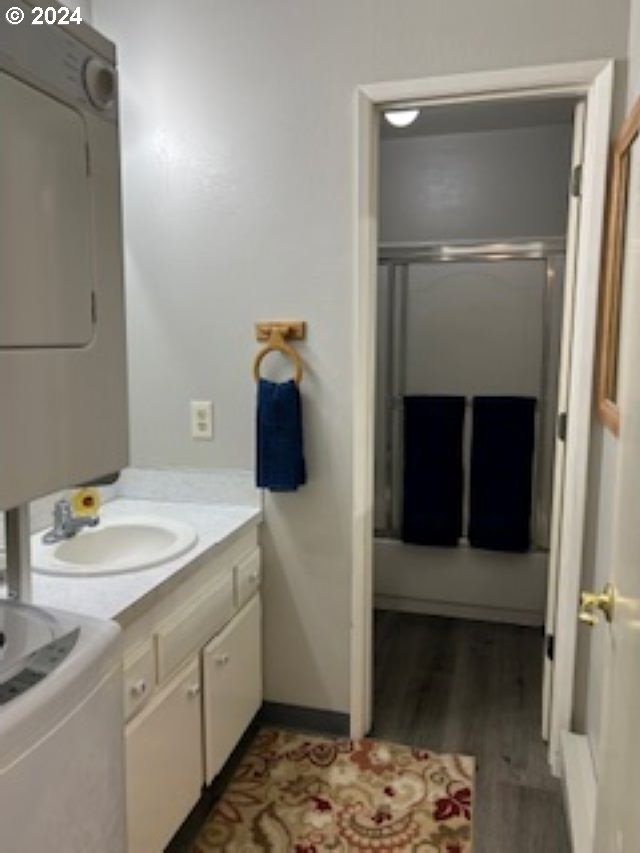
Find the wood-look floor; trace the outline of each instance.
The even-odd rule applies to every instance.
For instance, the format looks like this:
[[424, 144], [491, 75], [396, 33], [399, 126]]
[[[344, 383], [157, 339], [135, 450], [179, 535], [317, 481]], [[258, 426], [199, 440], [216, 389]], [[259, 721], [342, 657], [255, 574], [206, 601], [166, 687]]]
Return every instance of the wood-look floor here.
[[476, 756], [477, 765], [475, 795], [473, 853], [569, 853], [570, 849], [559, 782], [552, 777], [546, 764], [546, 750], [540, 736], [542, 664], [542, 636], [540, 630], [523, 627], [378, 611], [375, 620], [375, 683], [373, 736], [420, 746], [441, 752], [458, 752]]

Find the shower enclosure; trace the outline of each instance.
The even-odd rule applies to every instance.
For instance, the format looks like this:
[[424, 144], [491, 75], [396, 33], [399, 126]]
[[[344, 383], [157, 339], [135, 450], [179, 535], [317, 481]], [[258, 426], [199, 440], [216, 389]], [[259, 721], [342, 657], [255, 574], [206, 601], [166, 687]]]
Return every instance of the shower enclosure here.
[[[538, 624], [543, 622], [557, 418], [557, 388], [563, 302], [564, 238], [547, 238], [476, 243], [432, 244], [382, 244], [379, 249], [375, 469], [375, 545], [376, 593], [378, 605], [394, 608]], [[401, 541], [403, 505], [403, 402], [407, 395], [458, 395], [466, 398], [468, 407], [474, 396], [520, 396], [536, 398], [535, 440], [530, 551], [524, 554], [489, 552], [467, 547], [469, 466], [471, 450], [471, 411], [465, 418], [463, 445], [465, 492], [463, 502], [463, 534], [456, 549], [410, 545]]]

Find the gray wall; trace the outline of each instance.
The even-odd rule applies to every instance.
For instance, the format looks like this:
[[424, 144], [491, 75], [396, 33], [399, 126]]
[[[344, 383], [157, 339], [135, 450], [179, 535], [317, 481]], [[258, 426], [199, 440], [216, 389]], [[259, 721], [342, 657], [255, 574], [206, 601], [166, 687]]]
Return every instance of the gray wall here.
[[444, 241], [500, 237], [505, 238], [563, 235], [566, 229], [568, 165], [570, 161], [572, 133], [570, 124], [506, 130], [461, 133], [382, 141], [380, 162], [380, 241]]
[[[118, 43], [121, 66], [123, 158], [129, 328], [133, 462], [141, 466], [250, 466], [253, 462], [252, 324], [261, 317], [300, 316], [309, 322], [309, 342], [301, 350], [308, 364], [304, 386], [309, 485], [294, 495], [268, 496], [266, 503], [265, 557], [266, 693], [268, 699], [343, 711], [348, 708], [351, 574], [351, 376], [353, 345], [352, 298], [354, 262], [354, 89], [359, 83], [626, 54], [628, 0], [491, 0], [426, 4], [423, 0], [269, 0], [182, 0], [93, 0], [94, 24]], [[188, 437], [187, 401], [192, 397], [214, 399], [215, 441], [195, 444]]]

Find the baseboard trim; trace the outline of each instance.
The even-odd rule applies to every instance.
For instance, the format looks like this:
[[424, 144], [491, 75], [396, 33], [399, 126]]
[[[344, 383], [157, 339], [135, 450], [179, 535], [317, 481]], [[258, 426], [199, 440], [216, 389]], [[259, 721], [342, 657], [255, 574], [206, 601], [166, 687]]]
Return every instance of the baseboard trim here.
[[446, 602], [378, 594], [375, 598], [375, 608], [379, 609], [463, 619], [513, 624], [534, 627], [541, 627], [544, 623], [544, 614], [534, 611], [450, 602]]
[[563, 791], [573, 850], [588, 853], [594, 849], [594, 821], [596, 806], [597, 785], [593, 761], [587, 736], [564, 732], [561, 737], [562, 775]]
[[258, 722], [263, 725], [269, 725], [280, 726], [314, 733], [344, 736], [348, 736], [350, 729], [350, 719], [349, 714], [329, 710], [319, 709], [274, 702], [264, 702], [258, 716]]

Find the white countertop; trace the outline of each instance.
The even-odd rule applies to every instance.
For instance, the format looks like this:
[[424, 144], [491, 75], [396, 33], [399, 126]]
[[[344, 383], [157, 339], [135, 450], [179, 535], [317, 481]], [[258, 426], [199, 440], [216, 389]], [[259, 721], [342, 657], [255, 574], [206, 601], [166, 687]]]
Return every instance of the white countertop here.
[[173, 519], [191, 524], [198, 533], [198, 541], [190, 551], [173, 560], [152, 568], [109, 576], [72, 578], [32, 573], [32, 600], [34, 604], [118, 621], [124, 627], [152, 603], [172, 589], [183, 572], [195, 568], [224, 548], [251, 526], [262, 520], [261, 510], [253, 507], [223, 504], [172, 503], [146, 500], [117, 499], [102, 506], [101, 515], [105, 519], [136, 515], [154, 515]]

